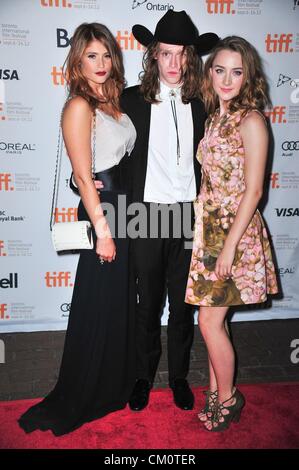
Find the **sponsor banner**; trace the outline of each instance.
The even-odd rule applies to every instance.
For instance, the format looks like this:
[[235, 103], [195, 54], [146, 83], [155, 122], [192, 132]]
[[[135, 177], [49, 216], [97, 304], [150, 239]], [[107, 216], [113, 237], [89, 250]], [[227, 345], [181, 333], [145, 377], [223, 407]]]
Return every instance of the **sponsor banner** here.
[[[0, 310], [0, 332], [52, 330], [66, 329], [79, 254], [59, 255], [53, 250], [49, 227], [60, 115], [67, 93], [62, 67], [68, 52], [74, 29], [82, 22], [102, 22], [110, 28], [122, 49], [128, 86], [136, 84], [142, 67], [143, 46], [136, 41], [131, 32], [133, 24], [143, 24], [153, 32], [157, 22], [169, 9], [186, 10], [197, 26], [200, 34], [214, 30], [222, 37], [232, 34], [239, 35], [250, 41], [260, 53], [269, 83], [272, 105], [266, 110], [270, 132], [269, 160], [262, 211], [271, 236], [282, 290], [281, 298], [273, 300], [269, 307], [257, 306], [234, 313], [233, 321], [299, 317], [298, 267], [299, 263], [299, 213], [298, 200], [299, 178], [299, 74], [298, 69], [299, 47], [299, 0], [166, 0], [23, 0], [25, 8], [19, 8], [19, 0], [1, 0], [0, 31]], [[69, 189], [70, 163], [64, 150], [58, 199], [54, 214], [57, 222], [76, 221], [79, 198]], [[168, 306], [167, 300], [161, 323], [167, 324]]]

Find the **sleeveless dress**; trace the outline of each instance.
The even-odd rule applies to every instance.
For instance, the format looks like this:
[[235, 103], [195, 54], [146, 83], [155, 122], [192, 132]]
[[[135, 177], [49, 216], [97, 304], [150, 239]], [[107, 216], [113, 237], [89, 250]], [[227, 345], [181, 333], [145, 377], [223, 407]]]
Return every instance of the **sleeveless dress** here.
[[205, 134], [199, 145], [197, 157], [202, 166], [202, 180], [200, 192], [194, 204], [195, 212], [195, 226], [192, 256], [186, 292], [185, 302], [193, 305], [214, 306], [227, 306], [260, 303], [265, 301], [268, 294], [274, 294], [278, 292], [277, 283], [268, 236], [261, 214], [257, 209], [250, 222], [237, 247], [232, 267], [232, 277], [225, 280], [218, 280], [214, 271], [216, 262], [237, 212], [240, 201], [245, 190], [245, 178], [244, 174], [245, 154], [240, 129], [242, 117], [241, 111], [227, 113], [218, 119], [219, 109], [206, 121]]
[[[95, 250], [82, 250], [79, 258], [62, 360], [57, 384], [45, 399], [32, 407], [20, 417], [19, 424], [27, 433], [38, 429], [43, 431], [50, 430], [57, 436], [69, 433], [83, 424], [125, 407], [129, 399], [135, 382], [135, 355], [133, 309], [135, 303], [133, 279], [130, 275], [129, 262], [129, 238], [117, 235], [117, 226], [114, 239], [116, 246], [116, 258], [114, 262], [101, 264]], [[96, 112], [96, 136], [97, 140], [95, 160], [96, 171], [102, 170], [107, 164], [109, 153], [112, 167], [120, 161], [120, 152], [130, 152], [133, 148], [136, 136], [135, 128], [127, 115], [122, 115], [119, 121], [100, 112]], [[116, 222], [118, 219], [118, 195], [127, 196], [125, 191], [100, 191], [100, 203], [108, 203], [114, 207]], [[78, 211], [78, 220], [88, 220], [88, 216], [80, 200]], [[125, 211], [122, 203], [121, 210]], [[94, 242], [96, 238], [93, 230]]]

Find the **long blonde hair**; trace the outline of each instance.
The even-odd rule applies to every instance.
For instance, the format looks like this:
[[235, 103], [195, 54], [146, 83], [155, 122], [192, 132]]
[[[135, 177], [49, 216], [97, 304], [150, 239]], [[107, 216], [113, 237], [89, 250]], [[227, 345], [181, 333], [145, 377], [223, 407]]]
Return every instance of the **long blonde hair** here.
[[[122, 53], [116, 40], [110, 31], [105, 25], [97, 23], [83, 23], [77, 27], [72, 38], [71, 47], [63, 67], [63, 71], [67, 82], [69, 94], [69, 98], [79, 95], [86, 99], [89, 103], [93, 111], [98, 107], [107, 114], [117, 118], [121, 112], [119, 98], [125, 84]], [[110, 76], [103, 85], [102, 90], [103, 99], [99, 98], [94, 92], [81, 72], [80, 63], [83, 54], [89, 43], [94, 40], [100, 41], [107, 50], [111, 56], [112, 62], [112, 68]]]
[[230, 36], [221, 40], [213, 50], [205, 63], [204, 70], [204, 75], [201, 90], [202, 97], [208, 114], [213, 113], [219, 105], [218, 97], [215, 92], [212, 85], [212, 79], [210, 70], [218, 53], [223, 50], [228, 50], [240, 53], [242, 61], [243, 71], [243, 82], [239, 94], [229, 102], [229, 111], [233, 112], [243, 108], [245, 113], [252, 109], [258, 109], [262, 111], [270, 102], [267, 83], [260, 58], [255, 48], [249, 42], [242, 38], [237, 36]]

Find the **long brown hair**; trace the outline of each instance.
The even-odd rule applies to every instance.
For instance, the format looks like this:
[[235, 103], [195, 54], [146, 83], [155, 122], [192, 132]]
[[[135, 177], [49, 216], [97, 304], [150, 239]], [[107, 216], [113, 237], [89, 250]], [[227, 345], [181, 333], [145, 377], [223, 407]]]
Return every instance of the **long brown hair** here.
[[[158, 103], [159, 101], [156, 97], [159, 92], [159, 71], [156, 57], [159, 50], [159, 42], [155, 41], [150, 44], [145, 53], [143, 59], [143, 70], [140, 74], [139, 77], [141, 81], [140, 91], [144, 97], [144, 99], [152, 104], [154, 103]], [[182, 99], [183, 103], [188, 103], [191, 99], [200, 97], [200, 88], [202, 72], [202, 61], [196, 51], [195, 46], [184, 46], [184, 53], [186, 53], [186, 66], [182, 78]]]
[[[72, 38], [71, 47], [63, 67], [64, 74], [67, 82], [69, 94], [69, 98], [79, 95], [86, 99], [89, 103], [92, 110], [99, 108], [116, 119], [120, 114], [120, 109], [119, 98], [125, 84], [122, 53], [116, 40], [110, 31], [105, 25], [97, 23], [83, 23], [77, 27]], [[112, 64], [111, 74], [102, 87], [102, 98], [96, 95], [81, 72], [80, 63], [83, 54], [89, 43], [94, 40], [100, 41], [107, 50], [111, 56]]]
[[228, 50], [240, 53], [242, 61], [243, 73], [243, 82], [239, 94], [230, 101], [228, 106], [230, 113], [244, 108], [244, 113], [252, 109], [258, 109], [262, 111], [270, 102], [268, 87], [261, 60], [255, 48], [249, 42], [242, 38], [237, 36], [230, 36], [221, 40], [213, 50], [205, 63], [204, 69], [204, 73], [201, 90], [202, 97], [208, 114], [213, 113], [219, 105], [219, 100], [213, 88], [210, 70], [218, 53], [223, 50]]

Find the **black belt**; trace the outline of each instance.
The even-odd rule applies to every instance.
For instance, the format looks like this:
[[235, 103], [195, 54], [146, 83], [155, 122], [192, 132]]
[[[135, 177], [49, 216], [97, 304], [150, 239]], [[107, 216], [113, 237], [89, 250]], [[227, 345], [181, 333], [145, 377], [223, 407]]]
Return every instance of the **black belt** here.
[[123, 191], [123, 185], [121, 179], [121, 172], [119, 164], [114, 166], [106, 170], [98, 172], [94, 174], [94, 179], [102, 182], [104, 186], [104, 188], [100, 189], [100, 192], [107, 191]]

